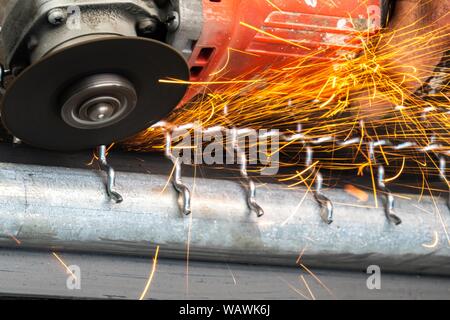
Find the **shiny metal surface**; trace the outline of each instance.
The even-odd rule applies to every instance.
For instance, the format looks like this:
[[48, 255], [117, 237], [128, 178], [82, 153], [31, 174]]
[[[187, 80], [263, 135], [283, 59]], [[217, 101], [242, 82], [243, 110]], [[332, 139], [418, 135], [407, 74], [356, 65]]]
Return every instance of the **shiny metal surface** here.
[[385, 219], [384, 208], [374, 206], [373, 197], [367, 204], [359, 204], [351, 196], [336, 187], [325, 191], [334, 205], [334, 222], [330, 225], [324, 224], [319, 214], [321, 209], [313, 195], [302, 188], [288, 190], [285, 186], [268, 184], [257, 185], [257, 202], [265, 211], [265, 216], [258, 218], [248, 210], [246, 193], [237, 181], [183, 178], [184, 183], [192, 186], [192, 214], [188, 217], [180, 215], [177, 190], [167, 187], [169, 174], [159, 175], [116, 172], [116, 189], [125, 199], [121, 205], [111, 202], [103, 186], [103, 178], [97, 171], [1, 163], [0, 168], [0, 246], [16, 246], [11, 236], [20, 240], [23, 248], [71, 250], [133, 255], [149, 255], [156, 245], [160, 245], [162, 257], [185, 259], [188, 245], [190, 259], [264, 264], [295, 265], [299, 255], [308, 266], [363, 270], [373, 263], [386, 271], [444, 274], [450, 274], [450, 248], [448, 234], [450, 215], [444, 199], [424, 197], [419, 201], [419, 196], [409, 195], [396, 196], [396, 213], [402, 216], [402, 224], [395, 226]]

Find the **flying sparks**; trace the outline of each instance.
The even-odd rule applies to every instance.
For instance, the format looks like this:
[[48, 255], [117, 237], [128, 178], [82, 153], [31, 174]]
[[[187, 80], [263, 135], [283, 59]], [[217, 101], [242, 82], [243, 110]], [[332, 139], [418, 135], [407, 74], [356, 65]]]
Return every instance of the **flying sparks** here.
[[54, 252], [52, 252], [52, 254], [57, 260], [65, 269], [68, 274], [70, 274], [76, 281], [77, 277], [76, 276], [72, 271], [62, 259], [59, 255]]
[[[448, 61], [448, 53], [442, 52], [442, 48], [448, 43], [449, 24], [436, 26], [423, 24], [421, 19], [396, 30], [385, 30], [374, 35], [370, 29], [357, 31], [354, 39], [349, 42], [356, 48], [360, 47], [362, 51], [345, 51], [332, 61], [317, 58], [324, 55], [325, 49], [312, 51], [305, 56], [292, 59], [283, 66], [268, 66], [255, 76], [251, 71], [236, 78], [229, 79], [221, 75], [230, 60], [240, 55], [230, 55], [230, 51], [240, 50], [228, 48], [227, 62], [212, 73], [213, 79], [208, 82], [189, 82], [172, 79], [159, 80], [169, 85], [188, 84], [202, 87], [204, 93], [171, 114], [165, 121], [172, 127], [180, 127], [195, 123], [206, 129], [218, 127], [264, 129], [275, 128], [280, 131], [280, 145], [277, 151], [284, 156], [278, 165], [286, 170], [277, 178], [282, 182], [289, 181], [291, 189], [301, 184], [308, 185], [311, 179], [305, 176], [311, 167], [332, 171], [354, 171], [357, 176], [366, 174], [371, 178], [375, 204], [378, 208], [376, 170], [382, 164], [387, 173], [383, 183], [396, 183], [401, 176], [406, 174], [423, 176], [421, 194], [428, 184], [424, 180], [439, 175], [440, 169], [436, 158], [450, 155], [450, 120], [448, 68], [444, 63], [424, 76], [424, 70], [429, 68], [428, 61]], [[127, 149], [139, 151], [153, 151], [163, 149], [164, 141], [164, 128], [155, 127], [143, 132], [124, 144]], [[305, 48], [301, 44], [285, 39], [280, 39], [266, 30], [261, 30], [242, 21], [240, 25], [277, 40], [283, 40], [287, 45]], [[317, 158], [300, 170], [299, 159], [305, 152], [307, 143]], [[367, 202], [368, 194], [355, 188], [345, 189], [362, 202]], [[421, 57], [424, 67], [418, 67], [411, 62], [411, 56]], [[426, 82], [427, 78], [440, 80]], [[449, 19], [447, 14], [440, 19]]]

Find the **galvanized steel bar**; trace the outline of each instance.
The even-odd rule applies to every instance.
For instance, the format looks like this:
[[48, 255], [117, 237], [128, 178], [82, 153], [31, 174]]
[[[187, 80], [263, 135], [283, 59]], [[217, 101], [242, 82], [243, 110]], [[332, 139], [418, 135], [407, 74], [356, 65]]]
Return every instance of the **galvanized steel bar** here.
[[168, 176], [117, 172], [116, 188], [124, 198], [123, 203], [117, 204], [110, 201], [104, 189], [102, 172], [97, 171], [0, 163], [0, 245], [6, 247], [37, 248], [47, 250], [67, 250], [134, 255], [151, 255], [153, 246], [161, 245], [161, 257], [185, 259], [189, 241], [190, 259], [195, 259], [247, 263], [294, 265], [301, 254], [300, 262], [310, 267], [350, 268], [364, 270], [371, 264], [379, 265], [384, 270], [441, 274], [450, 274], [450, 248], [448, 237], [449, 212], [444, 199], [423, 198], [419, 204], [415, 199], [396, 198], [395, 211], [402, 216], [403, 224], [395, 226], [386, 221], [383, 207], [375, 208], [359, 204], [350, 196], [338, 189], [325, 190], [334, 207], [334, 224], [325, 225], [319, 216], [320, 208], [312, 194], [305, 195], [306, 189], [288, 190], [282, 185], [258, 185], [257, 200], [266, 213], [263, 217], [258, 218], [248, 210], [246, 195], [238, 181], [182, 178], [192, 191], [192, 216], [185, 216], [180, 212], [177, 193], [168, 182]]

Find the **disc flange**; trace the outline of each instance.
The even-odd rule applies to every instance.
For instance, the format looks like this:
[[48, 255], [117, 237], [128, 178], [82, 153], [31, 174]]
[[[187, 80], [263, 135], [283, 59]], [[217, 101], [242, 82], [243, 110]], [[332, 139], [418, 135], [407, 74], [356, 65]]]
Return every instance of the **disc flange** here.
[[[147, 128], [164, 117], [179, 104], [187, 89], [187, 85], [174, 85], [162, 83], [158, 80], [170, 78], [185, 80], [189, 80], [189, 68], [183, 56], [168, 45], [154, 40], [132, 37], [112, 37], [93, 41], [89, 41], [66, 48], [45, 57], [25, 70], [12, 82], [3, 99], [1, 109], [2, 122], [11, 134], [28, 144], [41, 148], [66, 151], [86, 149], [119, 141], [132, 136]], [[120, 121], [112, 121], [110, 125], [78, 127], [63, 117], [62, 109], [68, 101], [68, 91], [79, 83], [83, 83], [84, 79], [95, 79], [94, 75], [115, 75], [132, 86], [137, 98], [133, 107]], [[101, 98], [103, 105], [98, 105], [91, 113], [104, 112], [108, 115], [108, 105]], [[91, 101], [96, 101], [96, 96], [86, 97], [85, 107]], [[115, 108], [114, 100], [110, 100], [112, 107]]]

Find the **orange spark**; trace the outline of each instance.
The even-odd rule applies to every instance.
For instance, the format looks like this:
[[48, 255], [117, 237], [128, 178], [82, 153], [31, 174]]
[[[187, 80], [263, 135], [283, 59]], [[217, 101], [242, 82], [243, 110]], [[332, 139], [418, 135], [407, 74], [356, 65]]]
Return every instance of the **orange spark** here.
[[344, 187], [344, 190], [349, 194], [353, 196], [362, 202], [367, 202], [369, 198], [368, 194], [366, 192], [359, 188], [355, 186], [350, 184], [346, 184]]
[[71, 275], [74, 279], [78, 279], [77, 278], [75, 275], [66, 264], [55, 252], [52, 252], [52, 254], [57, 260], [66, 270], [67, 273]]

